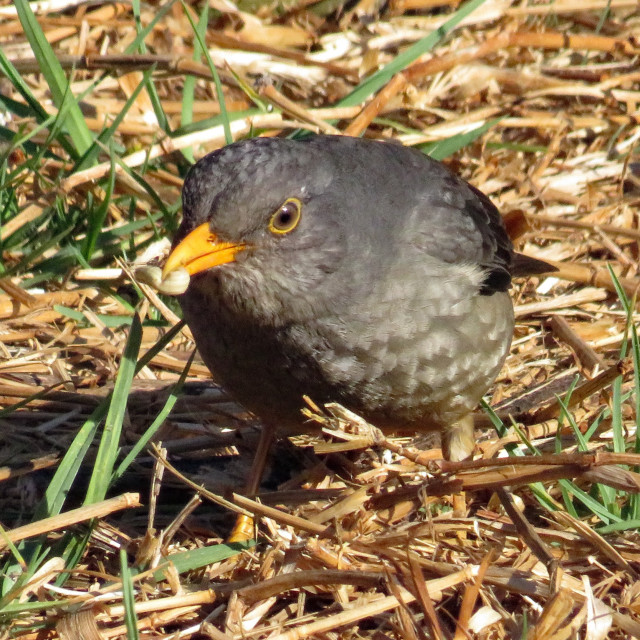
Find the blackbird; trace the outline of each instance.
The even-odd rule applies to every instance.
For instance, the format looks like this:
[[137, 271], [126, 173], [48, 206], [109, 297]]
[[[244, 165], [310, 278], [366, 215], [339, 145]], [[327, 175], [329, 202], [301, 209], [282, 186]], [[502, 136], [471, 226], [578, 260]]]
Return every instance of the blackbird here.
[[306, 394], [317, 403], [339, 402], [380, 428], [401, 432], [441, 431], [444, 457], [453, 460], [465, 459], [475, 447], [471, 412], [497, 376], [510, 346], [515, 320], [509, 292], [512, 276], [551, 270], [546, 263], [515, 253], [497, 209], [484, 194], [423, 153], [395, 143], [336, 136], [317, 136], [302, 140], [258, 138], [233, 144], [205, 156], [192, 167], [183, 185], [183, 220], [163, 272], [165, 277], [182, 266], [192, 277], [179, 302], [202, 357], [219, 382], [244, 407], [285, 434], [311, 430], [301, 412]]

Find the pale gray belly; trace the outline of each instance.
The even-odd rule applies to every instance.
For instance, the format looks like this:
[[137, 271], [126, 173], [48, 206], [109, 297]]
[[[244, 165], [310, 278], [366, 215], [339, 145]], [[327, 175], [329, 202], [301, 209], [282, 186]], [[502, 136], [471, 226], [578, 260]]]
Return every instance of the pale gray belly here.
[[513, 328], [513, 309], [508, 294], [500, 292], [489, 296], [460, 297], [458, 301], [426, 301], [423, 314], [414, 303], [404, 305], [396, 299], [372, 307], [365, 304], [338, 318], [328, 317], [276, 329], [245, 322], [222, 309], [204, 318], [196, 295], [185, 296], [181, 302], [201, 354], [217, 381], [239, 402], [259, 417], [290, 430], [305, 429], [305, 420], [299, 410], [304, 406], [303, 395], [308, 395], [317, 403], [338, 402], [381, 427], [411, 431], [439, 429], [463, 416], [476, 406], [499, 372], [510, 346]]

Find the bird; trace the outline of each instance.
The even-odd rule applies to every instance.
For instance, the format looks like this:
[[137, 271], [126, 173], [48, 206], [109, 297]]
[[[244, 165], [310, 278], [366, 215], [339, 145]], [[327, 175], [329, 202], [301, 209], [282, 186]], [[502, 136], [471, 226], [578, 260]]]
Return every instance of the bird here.
[[240, 404], [278, 432], [286, 434], [309, 432], [309, 424], [301, 411], [306, 395], [318, 404], [336, 401], [381, 429], [401, 433], [440, 432], [444, 458], [456, 461], [471, 457], [475, 445], [472, 412], [496, 378], [509, 351], [514, 327], [514, 310], [509, 293], [512, 277], [554, 270], [544, 262], [515, 252], [498, 209], [483, 193], [422, 152], [395, 142], [343, 136], [316, 135], [297, 140], [277, 137], [259, 137], [236, 142], [204, 156], [189, 171], [184, 182], [182, 220], [163, 271], [163, 278], [182, 268], [189, 273], [188, 287], [178, 300], [204, 362], [224, 389]]

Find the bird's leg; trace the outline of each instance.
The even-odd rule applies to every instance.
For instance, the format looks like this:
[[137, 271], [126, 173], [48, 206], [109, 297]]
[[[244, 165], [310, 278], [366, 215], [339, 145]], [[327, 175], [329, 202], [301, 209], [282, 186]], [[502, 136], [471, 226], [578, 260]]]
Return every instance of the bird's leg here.
[[[264, 424], [261, 431], [259, 440], [253, 462], [245, 488], [245, 494], [250, 495], [257, 493], [263, 476], [269, 452], [275, 438], [276, 430], [274, 424]], [[234, 526], [227, 542], [231, 543], [242, 542], [253, 538], [254, 521], [251, 516], [240, 514], [237, 518]]]
[[[468, 414], [450, 425], [442, 434], [442, 451], [445, 459], [456, 462], [465, 460], [472, 457], [475, 445], [474, 430], [474, 422], [472, 414]], [[465, 492], [460, 492], [452, 497], [454, 517], [464, 517], [466, 513], [466, 499]]]
[[458, 462], [471, 458], [475, 447], [474, 426], [474, 421], [471, 413], [449, 425], [442, 434], [442, 450], [444, 458], [449, 461]]

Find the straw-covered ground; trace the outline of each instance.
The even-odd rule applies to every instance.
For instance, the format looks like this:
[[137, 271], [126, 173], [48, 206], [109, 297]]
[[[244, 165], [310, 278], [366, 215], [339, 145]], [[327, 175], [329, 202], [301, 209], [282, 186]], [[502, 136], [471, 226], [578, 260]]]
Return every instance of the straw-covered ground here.
[[[542, 2], [415, 0], [224, 0], [140, 3], [2, 0], [0, 4], [0, 199], [2, 268], [0, 313], [0, 638], [350, 638], [390, 639], [537, 638], [640, 638], [640, 480], [636, 418], [640, 405], [639, 348], [636, 340], [640, 182], [640, 11], [636, 0], [597, 0]], [[519, 251], [553, 262], [559, 269], [553, 276], [517, 281], [512, 291], [518, 320], [512, 350], [478, 418], [477, 456], [472, 463], [443, 464], [432, 444], [399, 438], [375, 442], [323, 409], [324, 435], [278, 443], [271, 470], [258, 497], [238, 495], [256, 445], [256, 425], [217, 389], [197, 355], [188, 369], [193, 346], [174, 300], [137, 281], [135, 270], [178, 226], [181, 182], [191, 162], [233, 138], [300, 134], [305, 131], [392, 138], [435, 155], [491, 197], [500, 208]], [[235, 510], [258, 515], [256, 542], [233, 546], [223, 544]], [[466, 516], [453, 515], [452, 496], [465, 489]]]

